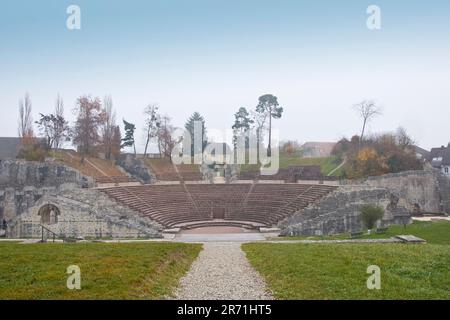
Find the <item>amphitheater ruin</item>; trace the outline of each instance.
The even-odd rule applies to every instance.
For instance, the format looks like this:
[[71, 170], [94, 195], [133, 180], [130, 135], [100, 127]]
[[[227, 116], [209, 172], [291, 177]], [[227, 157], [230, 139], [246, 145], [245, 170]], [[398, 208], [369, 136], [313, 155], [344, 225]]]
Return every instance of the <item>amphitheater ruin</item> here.
[[382, 205], [386, 210], [380, 225], [408, 224], [413, 214], [450, 212], [450, 182], [437, 171], [431, 170], [406, 172], [370, 178], [358, 181], [334, 180], [320, 176], [320, 168], [310, 167], [293, 167], [282, 169], [274, 176], [259, 176], [257, 172], [241, 172], [232, 166], [220, 177], [206, 173], [200, 166], [186, 165], [173, 165], [169, 162], [157, 159], [151, 162], [126, 154], [114, 164], [108, 165], [97, 159], [88, 158], [80, 172], [76, 152], [66, 151], [64, 163], [53, 159], [41, 163], [10, 160], [0, 160], [0, 219], [6, 227], [5, 236], [12, 238], [106, 238], [161, 238], [166, 234], [207, 227], [234, 227], [257, 232], [274, 232], [284, 235], [325, 235], [362, 230], [362, 221], [358, 210], [361, 204], [370, 202]]

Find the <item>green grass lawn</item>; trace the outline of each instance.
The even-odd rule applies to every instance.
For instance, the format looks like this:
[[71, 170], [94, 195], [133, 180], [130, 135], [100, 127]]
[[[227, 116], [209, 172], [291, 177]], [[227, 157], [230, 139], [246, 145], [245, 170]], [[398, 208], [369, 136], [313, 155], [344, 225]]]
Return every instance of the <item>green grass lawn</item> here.
[[[242, 246], [250, 262], [265, 279], [277, 299], [450, 299], [450, 246], [442, 245], [367, 244], [293, 244], [249, 243]], [[365, 284], [369, 276], [366, 272], [368, 265], [378, 265], [381, 270], [381, 290], [369, 290]]]
[[[340, 163], [336, 157], [312, 158], [302, 158], [298, 156], [289, 156], [280, 154], [280, 162], [279, 164], [280, 168], [286, 168], [290, 166], [300, 166], [319, 165], [321, 168], [322, 174], [326, 175], [339, 165]], [[241, 165], [241, 171], [245, 172], [246, 171], [255, 171], [259, 170], [259, 165]], [[341, 172], [341, 170], [337, 170], [332, 176], [338, 176]]]
[[[373, 233], [370, 235], [364, 235], [359, 238], [363, 239], [388, 238], [398, 235], [405, 235], [403, 234], [414, 235], [425, 240], [430, 244], [435, 244], [450, 245], [450, 221], [438, 221], [430, 222], [414, 221], [413, 223], [405, 227], [400, 225], [393, 225], [389, 227], [386, 233], [380, 234]], [[319, 237], [280, 237], [273, 240], [303, 240], [307, 239], [320, 240], [347, 239], [351, 238], [349, 234], [342, 234], [338, 235]]]
[[[97, 243], [75, 244], [30, 244], [0, 243], [0, 299], [160, 299], [169, 296], [181, 277], [185, 274], [201, 249], [201, 245], [169, 243], [143, 243], [115, 244]], [[68, 276], [65, 271], [69, 265], [78, 265], [81, 270], [81, 290], [70, 290], [65, 286]]]

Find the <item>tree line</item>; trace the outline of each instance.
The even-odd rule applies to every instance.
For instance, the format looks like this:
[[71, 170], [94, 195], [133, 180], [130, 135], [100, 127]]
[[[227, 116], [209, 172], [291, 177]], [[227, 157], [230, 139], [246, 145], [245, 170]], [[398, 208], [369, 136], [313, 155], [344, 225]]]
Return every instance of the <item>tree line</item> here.
[[[75, 116], [75, 123], [70, 126], [66, 118], [63, 100], [58, 94], [53, 112], [46, 114], [40, 113], [38, 121], [33, 121], [30, 94], [26, 94], [19, 102], [18, 134], [22, 139], [22, 148], [20, 157], [30, 160], [43, 160], [50, 150], [60, 148], [65, 141], [71, 141], [81, 156], [81, 162], [87, 156], [103, 153], [106, 159], [113, 159], [119, 156], [123, 148], [130, 147], [136, 155], [136, 125], [129, 121], [122, 119], [123, 135], [117, 120], [111, 96], [105, 96], [103, 100], [97, 97], [81, 96], [77, 99], [73, 112]], [[381, 108], [372, 101], [365, 100], [353, 106], [362, 121], [361, 133], [348, 140], [344, 138], [337, 143], [332, 153], [338, 160], [347, 162], [342, 171], [342, 176], [350, 178], [356, 178], [392, 172], [422, 169], [422, 163], [416, 158], [413, 139], [401, 128], [394, 134], [384, 134], [366, 137], [366, 128], [369, 122], [382, 113]], [[279, 105], [278, 98], [270, 93], [259, 97], [253, 108], [240, 107], [234, 115], [233, 129], [233, 144], [235, 148], [239, 139], [243, 137], [247, 148], [249, 138], [253, 135], [256, 139], [258, 150], [263, 144], [266, 132], [268, 134], [267, 155], [271, 156], [272, 138], [272, 121], [282, 117], [284, 109]], [[182, 135], [176, 136], [176, 127], [172, 125], [170, 116], [161, 113], [158, 104], [149, 104], [143, 109], [144, 125], [142, 129], [144, 140], [144, 157], [149, 155], [149, 145], [155, 142], [160, 156], [171, 159], [173, 148], [184, 139]], [[189, 147], [192, 155], [203, 152], [208, 140], [205, 118], [198, 112], [194, 112], [186, 121], [184, 128], [193, 138], [195, 123], [200, 122], [202, 131], [200, 150], [194, 150], [195, 145], [192, 138], [190, 145], [182, 146], [186, 151]], [[282, 145], [282, 153], [293, 155], [299, 150], [299, 142], [289, 141]], [[37, 125], [39, 140], [35, 135], [32, 125]]]
[[[102, 99], [85, 95], [77, 98], [75, 106], [72, 111], [75, 116], [75, 121], [71, 126], [65, 116], [64, 102], [59, 93], [56, 99], [54, 109], [51, 113], [46, 114], [40, 113], [37, 121], [33, 121], [31, 97], [27, 92], [23, 99], [19, 100], [18, 134], [22, 141], [22, 148], [19, 156], [28, 160], [43, 160], [50, 150], [59, 150], [65, 142], [72, 142], [81, 156], [81, 162], [88, 156], [103, 153], [106, 159], [117, 158], [124, 147], [130, 147], [136, 155], [136, 125], [128, 120], [122, 119], [123, 135], [121, 128], [117, 123], [116, 114], [111, 96], [107, 95]], [[279, 119], [283, 112], [283, 108], [279, 106], [277, 98], [269, 93], [260, 97], [257, 104], [253, 110], [248, 111], [245, 107], [241, 107], [235, 114], [235, 120], [232, 126], [234, 136], [233, 143], [235, 144], [239, 136], [246, 135], [253, 131], [256, 136], [259, 146], [264, 136], [264, 131], [267, 130], [269, 135], [268, 144], [268, 152], [270, 156], [272, 124], [273, 119]], [[175, 145], [182, 141], [182, 137], [176, 137], [174, 133], [177, 128], [173, 125], [169, 116], [161, 113], [158, 104], [149, 104], [143, 109], [144, 123], [143, 131], [144, 143], [144, 150], [143, 157], [148, 156], [151, 142], [157, 145], [159, 156], [170, 159]], [[194, 144], [191, 140], [191, 154], [203, 151], [207, 143], [207, 131], [204, 117], [198, 112], [194, 112], [186, 121], [184, 129], [194, 137], [194, 122], [200, 122], [202, 126], [202, 150], [194, 150]], [[34, 130], [34, 124], [38, 127], [37, 135]]]
[[[106, 159], [117, 158], [124, 147], [133, 147], [136, 155], [135, 136], [136, 125], [123, 119], [124, 136], [117, 122], [112, 99], [108, 94], [102, 101], [99, 97], [83, 96], [77, 98], [75, 107], [71, 110], [75, 116], [75, 122], [71, 126], [66, 118], [63, 100], [58, 94], [53, 112], [47, 114], [39, 113], [38, 121], [33, 121], [31, 98], [27, 92], [23, 99], [19, 99], [18, 135], [21, 139], [22, 146], [19, 157], [24, 159], [42, 161], [50, 150], [59, 150], [65, 142], [71, 142], [77, 149], [83, 162], [86, 156], [93, 156], [103, 153]], [[158, 105], [148, 105], [143, 112], [145, 119], [144, 131], [145, 141], [144, 157], [148, 154], [149, 143], [155, 139], [161, 156], [169, 156], [176, 142], [173, 137], [174, 127], [171, 123], [171, 118], [166, 115], [158, 114]], [[38, 129], [37, 135], [34, 130], [34, 124]]]

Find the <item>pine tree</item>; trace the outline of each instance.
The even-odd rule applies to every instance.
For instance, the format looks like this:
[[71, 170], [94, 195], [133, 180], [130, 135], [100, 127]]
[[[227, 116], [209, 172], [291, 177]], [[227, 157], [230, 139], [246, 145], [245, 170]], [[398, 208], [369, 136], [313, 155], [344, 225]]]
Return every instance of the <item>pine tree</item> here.
[[[190, 135], [191, 139], [191, 155], [194, 155], [203, 152], [203, 151], [207, 144], [205, 121], [203, 117], [200, 113], [196, 112], [194, 112], [190, 117], [186, 123], [185, 128]], [[194, 126], [195, 122], [201, 122], [202, 128], [201, 126], [202, 134], [202, 140], [201, 147], [202, 145], [202, 150], [194, 150]]]
[[[236, 148], [237, 140], [239, 136], [244, 134], [248, 132], [250, 130], [251, 126], [254, 122], [250, 117], [249, 113], [245, 107], [241, 107], [235, 114], [235, 121], [232, 127], [234, 135], [233, 136], [233, 143], [235, 148]], [[248, 138], [247, 140], [246, 138], [246, 146], [247, 144]]]
[[129, 147], [133, 146], [134, 148], [134, 153], [136, 156], [136, 150], [134, 134], [136, 127], [135, 125], [124, 120], [123, 119], [125, 133], [125, 137], [122, 139], [122, 143], [121, 147]]
[[276, 96], [270, 94], [266, 94], [259, 98], [259, 102], [256, 108], [256, 112], [260, 114], [266, 115], [269, 120], [269, 131], [268, 152], [268, 156], [271, 156], [271, 140], [272, 122], [272, 118], [277, 119], [281, 118], [283, 112], [283, 108], [279, 106]]

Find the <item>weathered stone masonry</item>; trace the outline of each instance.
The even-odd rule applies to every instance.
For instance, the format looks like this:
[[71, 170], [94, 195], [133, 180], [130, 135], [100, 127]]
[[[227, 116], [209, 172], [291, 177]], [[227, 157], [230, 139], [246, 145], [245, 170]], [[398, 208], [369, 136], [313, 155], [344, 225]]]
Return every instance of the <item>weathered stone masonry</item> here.
[[380, 176], [357, 181], [346, 181], [340, 188], [323, 199], [318, 203], [298, 212], [279, 224], [283, 235], [322, 235], [359, 231], [363, 229], [359, 211], [360, 206], [365, 203], [376, 203], [386, 208], [385, 216], [379, 225], [401, 224], [409, 221], [410, 213], [418, 211], [431, 213], [450, 212], [450, 180], [435, 170], [427, 171], [412, 171]]
[[279, 225], [282, 230], [281, 234], [285, 236], [293, 236], [298, 235], [311, 236], [337, 234], [348, 232], [354, 232], [363, 230], [363, 224], [359, 210], [361, 206], [366, 203], [375, 203], [385, 208], [385, 215], [378, 225], [383, 227], [393, 224], [411, 223], [411, 216], [405, 208], [398, 205], [399, 199], [385, 188], [350, 186], [344, 186], [333, 192], [321, 200], [318, 204], [310, 206], [281, 222]]
[[[139, 214], [110, 200], [107, 196], [96, 190], [92, 190], [78, 189], [79, 190], [65, 191], [56, 195], [45, 195], [24, 213], [11, 221], [8, 233], [10, 237], [26, 238], [31, 237], [31, 238], [40, 237], [42, 231], [41, 224], [56, 234], [60, 237], [89, 237], [96, 238], [109, 237], [132, 238], [144, 237], [151, 238], [160, 238], [162, 227], [146, 218], [139, 216]], [[42, 208], [49, 204], [56, 207], [58, 213], [51, 223], [43, 223]]]
[[[139, 214], [128, 208], [123, 207], [98, 191], [85, 188], [93, 185], [93, 181], [72, 168], [53, 163], [39, 163], [9, 160], [0, 162], [0, 221], [6, 220], [8, 224], [7, 236], [12, 237], [41, 237], [41, 224], [61, 237], [161, 237], [161, 226], [146, 218], [140, 217]], [[56, 223], [48, 224], [40, 214], [42, 208], [47, 205], [54, 205], [58, 212]]]
[[447, 213], [450, 214], [450, 178], [445, 176], [441, 174], [438, 178], [438, 182], [440, 193], [440, 197], [441, 207], [442, 211]]
[[360, 184], [374, 187], [385, 188], [397, 194], [400, 199], [400, 204], [406, 207], [412, 212], [417, 204], [423, 212], [441, 212], [440, 192], [438, 180], [440, 173], [434, 170], [430, 170], [428, 171], [409, 171], [393, 174], [389, 174], [377, 177], [370, 177], [362, 182], [358, 181], [351, 183], [354, 184]]
[[127, 154], [125, 155], [121, 155], [116, 161], [117, 165], [119, 166], [126, 172], [132, 176], [137, 180], [145, 184], [151, 184], [156, 183], [157, 179], [154, 173], [145, 165], [141, 159], [139, 159], [132, 155]]
[[88, 187], [93, 185], [92, 179], [85, 177], [77, 170], [58, 164], [49, 162], [49, 163], [30, 162], [15, 160], [0, 160], [0, 189], [5, 188], [11, 188], [20, 189], [27, 187], [43, 188], [48, 187], [57, 188], [61, 190], [74, 188], [77, 187]]

